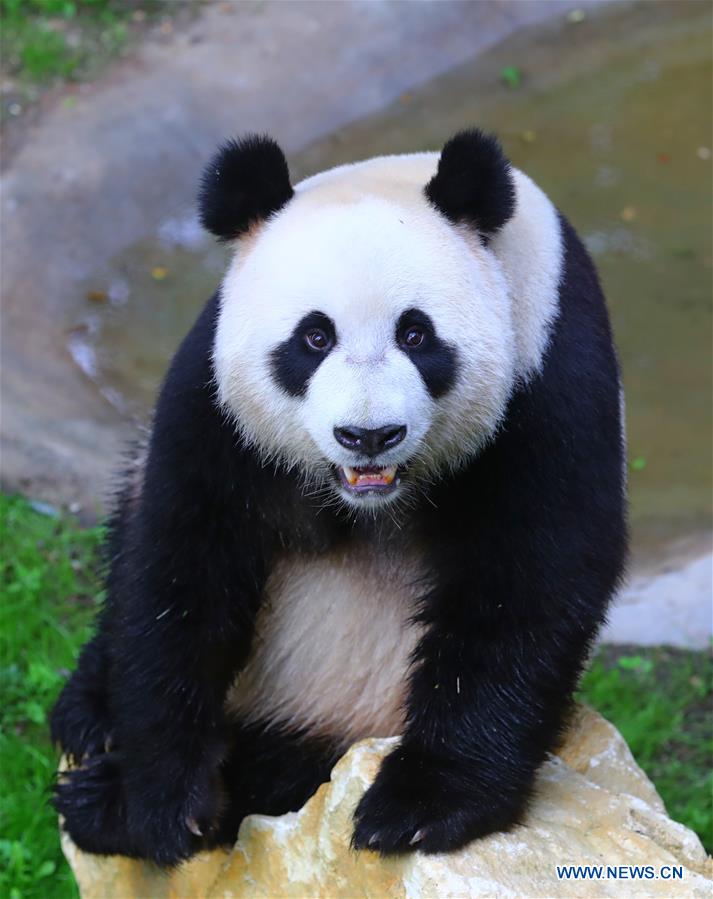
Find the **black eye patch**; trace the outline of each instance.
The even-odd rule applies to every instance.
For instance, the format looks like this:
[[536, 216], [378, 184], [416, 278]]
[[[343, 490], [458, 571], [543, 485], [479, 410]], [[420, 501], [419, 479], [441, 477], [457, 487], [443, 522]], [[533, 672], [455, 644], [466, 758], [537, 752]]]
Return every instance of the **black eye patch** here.
[[[304, 316], [298, 323], [289, 338], [273, 349], [271, 353], [271, 367], [276, 383], [291, 396], [303, 396], [306, 392], [309, 380], [336, 343], [336, 333], [333, 321], [324, 313], [313, 311]], [[322, 348], [312, 347], [307, 338], [315, 332], [322, 332], [327, 339]]]
[[[397, 344], [417, 368], [431, 396], [436, 399], [443, 395], [452, 387], [457, 373], [458, 365], [456, 349], [438, 337], [431, 318], [421, 310], [412, 308], [402, 313], [397, 323], [395, 336]], [[414, 339], [415, 334], [423, 335], [421, 340]]]

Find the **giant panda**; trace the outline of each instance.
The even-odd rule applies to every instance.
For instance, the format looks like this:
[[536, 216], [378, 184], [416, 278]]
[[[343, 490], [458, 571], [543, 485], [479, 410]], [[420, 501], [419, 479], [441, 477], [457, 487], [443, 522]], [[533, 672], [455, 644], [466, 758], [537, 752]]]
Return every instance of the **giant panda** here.
[[593, 265], [572, 227], [537, 186], [507, 161], [496, 138], [475, 129], [456, 134], [438, 153], [386, 156], [330, 169], [292, 187], [284, 154], [272, 139], [255, 135], [224, 144], [205, 171], [199, 198], [203, 225], [236, 250], [225, 277], [175, 355], [160, 393], [145, 457], [128, 478], [109, 530], [107, 596], [98, 624], [52, 714], [52, 737], [75, 764], [57, 782], [55, 804], [73, 841], [90, 852], [141, 857], [169, 867], [208, 846], [233, 843], [244, 815], [277, 815], [300, 808], [352, 742], [371, 736], [401, 736], [354, 812], [353, 847], [381, 852], [444, 852], [522, 821], [539, 767], [562, 733], [579, 674], [623, 570], [626, 552], [624, 460], [620, 379], [605, 303]]

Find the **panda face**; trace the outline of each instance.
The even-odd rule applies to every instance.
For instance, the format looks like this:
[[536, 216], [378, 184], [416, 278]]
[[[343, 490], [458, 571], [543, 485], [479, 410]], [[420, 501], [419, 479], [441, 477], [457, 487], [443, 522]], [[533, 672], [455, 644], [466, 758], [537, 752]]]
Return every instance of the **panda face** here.
[[428, 204], [422, 189], [438, 162], [431, 154], [386, 158], [333, 170], [302, 183], [283, 211], [242, 237], [224, 283], [213, 359], [220, 400], [246, 440], [265, 456], [304, 472], [306, 488], [328, 503], [337, 498], [353, 508], [374, 509], [413, 496], [450, 469], [460, 467], [492, 435], [502, 417], [514, 381], [513, 340], [507, 289], [499, 267], [475, 235], [450, 223]]

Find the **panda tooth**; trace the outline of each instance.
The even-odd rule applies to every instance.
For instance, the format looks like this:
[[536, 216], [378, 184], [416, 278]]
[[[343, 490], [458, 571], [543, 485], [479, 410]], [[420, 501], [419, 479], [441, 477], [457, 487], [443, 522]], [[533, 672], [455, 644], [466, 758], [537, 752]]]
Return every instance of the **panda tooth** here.
[[394, 480], [397, 473], [397, 466], [386, 466], [382, 468], [371, 468], [364, 470], [344, 465], [342, 469], [345, 479], [349, 486], [353, 487], [362, 481], [368, 482], [376, 478], [381, 479], [388, 487]]

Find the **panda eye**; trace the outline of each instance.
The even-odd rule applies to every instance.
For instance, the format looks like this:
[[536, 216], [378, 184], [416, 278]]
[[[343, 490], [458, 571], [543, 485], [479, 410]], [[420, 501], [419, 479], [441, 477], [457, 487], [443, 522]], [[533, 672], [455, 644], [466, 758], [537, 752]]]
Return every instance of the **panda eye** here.
[[425, 333], [423, 329], [419, 327], [413, 326], [406, 329], [402, 339], [405, 346], [412, 349], [421, 346], [425, 339]]
[[331, 348], [331, 340], [327, 334], [323, 330], [316, 328], [312, 328], [305, 332], [304, 339], [307, 346], [311, 349], [320, 352], [324, 352]]

